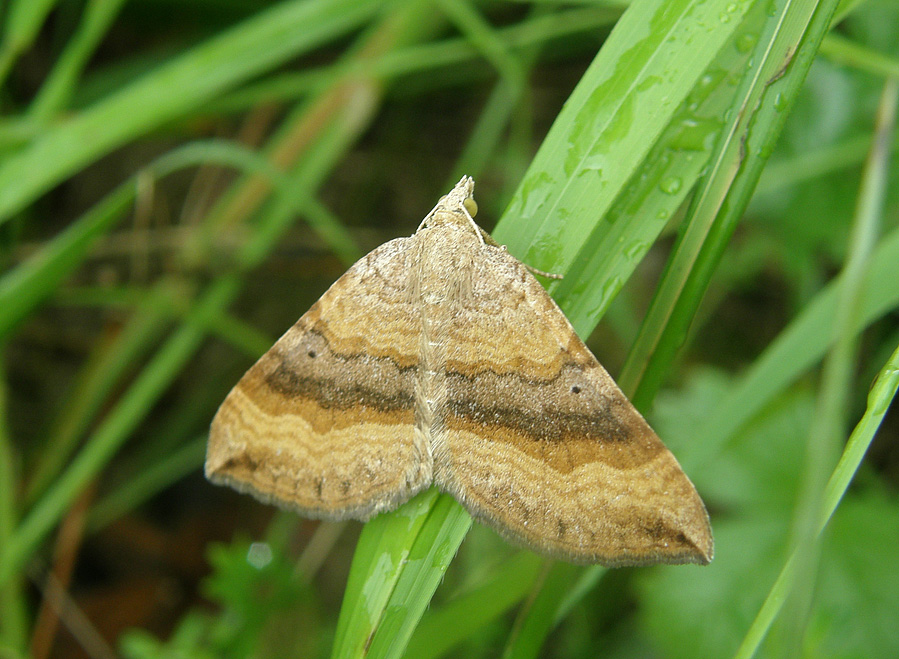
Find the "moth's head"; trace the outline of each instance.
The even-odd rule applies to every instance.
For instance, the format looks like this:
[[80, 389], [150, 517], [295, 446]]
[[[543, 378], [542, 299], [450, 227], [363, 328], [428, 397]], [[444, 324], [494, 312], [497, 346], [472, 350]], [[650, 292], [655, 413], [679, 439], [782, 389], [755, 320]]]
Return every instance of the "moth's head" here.
[[452, 190], [438, 202], [438, 208], [442, 205], [451, 210], [458, 209], [461, 205], [472, 218], [477, 214], [477, 205], [473, 197], [474, 186], [475, 184], [473, 178], [467, 175], [462, 177]]
[[442, 197], [434, 208], [427, 216], [424, 224], [431, 226], [437, 224], [458, 222], [463, 219], [470, 222], [477, 213], [478, 207], [473, 197], [474, 181], [471, 176], [463, 176], [450, 192]]

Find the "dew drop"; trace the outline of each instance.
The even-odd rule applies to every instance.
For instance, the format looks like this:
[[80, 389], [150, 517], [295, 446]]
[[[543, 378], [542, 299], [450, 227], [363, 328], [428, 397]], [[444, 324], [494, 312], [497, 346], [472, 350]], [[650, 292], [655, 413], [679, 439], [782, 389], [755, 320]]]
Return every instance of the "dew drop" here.
[[273, 557], [272, 549], [268, 543], [261, 542], [257, 542], [251, 544], [248, 550], [247, 557], [247, 562], [257, 569], [263, 569], [272, 561]]
[[660, 183], [660, 189], [666, 194], [673, 195], [679, 192], [683, 184], [681, 177], [668, 177]]

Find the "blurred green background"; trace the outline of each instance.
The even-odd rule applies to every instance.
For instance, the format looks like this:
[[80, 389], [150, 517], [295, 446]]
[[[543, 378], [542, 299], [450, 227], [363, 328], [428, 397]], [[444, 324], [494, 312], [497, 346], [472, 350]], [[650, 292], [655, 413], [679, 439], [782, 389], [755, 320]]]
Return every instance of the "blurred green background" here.
[[[720, 0], [551, 1], [374, 0], [11, 0], [2, 4], [0, 160], [0, 657], [750, 657], [899, 657], [899, 497], [899, 418], [888, 410], [899, 381], [899, 206], [892, 150], [899, 69], [899, 7], [894, 1]], [[358, 257], [388, 239], [409, 234], [462, 173], [476, 177], [480, 224], [528, 264], [566, 277], [547, 286], [580, 333], [681, 462], [708, 505], [717, 544], [713, 565], [609, 570], [550, 562], [508, 545], [469, 519], [452, 500], [432, 492], [366, 525], [310, 522], [206, 482], [201, 475], [207, 428], [218, 405], [246, 368]]]

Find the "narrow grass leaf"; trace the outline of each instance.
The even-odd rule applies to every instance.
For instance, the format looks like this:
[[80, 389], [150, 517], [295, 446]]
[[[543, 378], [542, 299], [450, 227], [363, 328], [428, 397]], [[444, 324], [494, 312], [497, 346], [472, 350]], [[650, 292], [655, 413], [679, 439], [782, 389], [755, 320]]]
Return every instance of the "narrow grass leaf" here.
[[[819, 292], [790, 324], [768, 347], [715, 408], [703, 426], [699, 427], [695, 445], [707, 447], [703, 454], [687, 453], [681, 461], [688, 470], [701, 469], [715, 460], [718, 454], [735, 436], [739, 429], [823, 358], [833, 338], [824, 328], [832, 327], [837, 304], [838, 278]], [[860, 298], [862, 305], [855, 330], [859, 331], [890, 310], [899, 306], [899, 288], [894, 285], [899, 279], [899, 230], [894, 230], [880, 242], [873, 253]]]
[[[613, 23], [620, 15], [620, 10], [606, 7], [578, 8], [536, 17], [494, 30], [504, 47], [517, 49], [533, 47], [555, 39], [575, 37], [580, 34], [594, 32]], [[248, 109], [264, 102], [293, 100], [301, 98], [319, 88], [324, 81], [351, 72], [358, 62], [341, 62], [325, 68], [273, 75], [261, 81], [251, 83], [212, 102], [204, 111], [219, 113], [231, 113]], [[443, 67], [456, 67], [479, 60], [478, 51], [465, 39], [449, 38], [445, 40], [407, 46], [378, 56], [365, 63], [365, 71], [386, 80], [394, 80], [406, 75], [438, 70]]]
[[[818, 536], [822, 532], [839, 504], [885, 416], [899, 388], [899, 345], [876, 378], [869, 394], [866, 410], [850, 436], [842, 456], [829, 481], [825, 491], [824, 504], [817, 530]], [[783, 607], [794, 581], [797, 559], [794, 553], [784, 566], [735, 654], [735, 659], [751, 659], [756, 653], [772, 624]]]
[[[580, 333], [589, 331], [660, 232], [698, 176], [709, 154], [709, 138], [720, 128], [712, 122], [694, 121], [697, 117], [714, 116], [714, 108], [730, 101], [723, 74], [701, 78], [740, 26], [745, 14], [723, 3], [700, 7], [688, 2], [668, 3], [636, 2], [629, 8], [557, 119], [496, 234], [515, 254], [515, 245], [524, 234], [535, 240], [545, 256], [550, 244], [558, 248], [549, 260], [537, 260], [534, 266], [565, 272], [566, 279], [549, 287]], [[507, 648], [506, 657], [533, 657], [559, 619], [559, 612], [572, 606], [570, 595], [581, 573], [561, 564], [551, 570], [550, 588], [537, 593], [533, 607], [525, 611]], [[719, 20], [720, 12], [730, 13], [733, 22], [710, 34], [706, 22]], [[747, 54], [730, 52], [727, 66], [735, 67]], [[683, 131], [680, 121], [699, 129]], [[673, 160], [684, 168], [664, 168]], [[686, 70], [671, 70], [675, 61]], [[639, 119], [631, 114], [639, 104]], [[688, 105], [694, 114], [682, 114]], [[653, 209], [643, 209], [648, 200]]]
[[633, 398], [637, 407], [645, 407], [653, 398], [685, 338], [713, 273], [746, 206], [804, 80], [832, 16], [837, 0], [820, 3], [786, 2], [772, 13], [767, 3], [756, 3], [745, 33], [738, 35], [736, 47], [750, 35], [761, 34], [751, 49], [752, 55], [729, 106], [721, 115], [732, 119], [719, 136], [714, 156], [694, 198], [679, 237], [622, 373], [623, 385], [627, 391], [638, 382]]
[[66, 471], [53, 485], [22, 520], [9, 542], [0, 548], [0, 588], [19, 571], [44, 537], [58, 522], [71, 503], [91, 479], [95, 477], [134, 429], [152, 405], [182, 369], [186, 361], [196, 350], [205, 337], [205, 329], [213, 312], [231, 302], [237, 294], [239, 282], [234, 276], [217, 280], [192, 310], [190, 321], [177, 331], [163, 346], [95, 432], [82, 450], [68, 466]]
[[523, 599], [532, 588], [546, 560], [530, 552], [520, 552], [493, 568], [485, 581], [438, 606], [431, 607], [422, 618], [407, 647], [405, 656], [421, 659], [436, 659], [460, 645]]
[[99, 500], [90, 510], [87, 525], [88, 532], [95, 533], [138, 507], [191, 473], [196, 471], [202, 464], [205, 457], [207, 436], [205, 434], [184, 445], [157, 462], [149, 465], [134, 478], [129, 480]]
[[[0, 337], [7, 335], [42, 302], [57, 289], [60, 283], [80, 266], [97, 240], [112, 229], [125, 215], [132, 205], [136, 192], [137, 175], [121, 185], [93, 208], [73, 223], [36, 254], [0, 278]], [[266, 176], [277, 193], [283, 198], [294, 200], [295, 188], [288, 178], [257, 153], [234, 143], [213, 140], [192, 143], [169, 152], [147, 167], [147, 171], [159, 177], [187, 167], [214, 162], [234, 166], [244, 171]], [[333, 229], [329, 235], [336, 236], [340, 230]], [[339, 245], [347, 250], [345, 241]]]
[[126, 0], [95, 0], [86, 4], [81, 21], [75, 33], [68, 41], [50, 73], [46, 78], [28, 112], [28, 118], [38, 125], [42, 124], [66, 107], [77, 86], [79, 77], [124, 4]]
[[374, 657], [397, 658], [404, 655], [407, 644], [462, 541], [469, 531], [472, 521], [468, 513], [449, 495], [441, 494], [436, 499], [427, 521], [416, 535], [407, 559], [385, 606], [383, 615], [374, 631], [369, 648], [370, 655]]
[[355, 657], [365, 655], [407, 561], [416, 538], [435, 505], [437, 499], [440, 495], [432, 488], [421, 493], [392, 514], [377, 516], [365, 525], [358, 541], [344, 595], [331, 657]]
[[561, 602], [570, 601], [569, 596], [576, 588], [584, 568], [561, 562], [553, 562], [548, 565], [547, 575], [539, 584], [539, 589], [531, 600], [526, 603], [514, 625], [503, 654], [503, 659], [533, 659], [540, 656], [545, 640], [561, 619], [557, 616]]
[[164, 312], [164, 307], [171, 304], [172, 291], [164, 283], [154, 287], [141, 301], [131, 316], [111, 340], [97, 343], [96, 349], [88, 358], [72, 387], [72, 392], [51, 424], [27, 487], [25, 497], [26, 504], [31, 505], [57, 477], [103, 408], [111, 405], [109, 399], [117, 388], [122, 386], [122, 380], [160, 339], [173, 314]]
[[134, 184], [129, 182], [120, 186], [100, 203], [74, 223], [50, 243], [33, 256], [0, 279], [0, 337], [7, 337], [25, 317], [42, 301], [52, 294], [61, 281], [79, 266], [96, 240], [107, 232], [121, 219], [132, 204], [136, 192]]
[[814, 419], [808, 436], [805, 471], [795, 513], [792, 546], [794, 554], [800, 557], [794, 586], [790, 598], [789, 614], [784, 620], [784, 656], [792, 656], [800, 652], [807, 633], [818, 569], [820, 546], [817, 541], [820, 513], [828, 474], [835, 464], [846, 423], [858, 348], [858, 325], [862, 314], [860, 296], [869, 266], [869, 260], [879, 234], [887, 186], [891, 136], [895, 126], [898, 86], [896, 80], [888, 79], [884, 87], [878, 112], [871, 152], [863, 174], [861, 188], [838, 292], [832, 347], [824, 363]]
[[[568, 314], [575, 328], [582, 333], [589, 331], [660, 232], [670, 214], [663, 218], [629, 214], [608, 221], [607, 215], [615, 200], [627, 189], [668, 126], [677, 120], [679, 109], [741, 23], [748, 3], [639, 0], [628, 8], [558, 116], [495, 232], [498, 240], [507, 244], [510, 252], [541, 270], [565, 274], [567, 278], [548, 287]], [[721, 23], [721, 12], [726, 12], [731, 20]], [[585, 262], [599, 268], [585, 270]]]
[[200, 107], [208, 100], [252, 77], [363, 24], [382, 4], [373, 0], [308, 0], [281, 3], [265, 10], [245, 22], [193, 49], [63, 123], [44, 132], [34, 141], [0, 164], [0, 222], [6, 221], [55, 185], [109, 151], [162, 124]]
[[56, 0], [12, 0], [7, 10], [4, 22], [3, 39], [0, 49], [0, 83], [4, 82], [8, 73], [18, 56], [32, 45], [37, 34], [44, 22], [48, 14], [56, 4]]
[[821, 47], [821, 53], [835, 63], [865, 71], [879, 77], [899, 77], [899, 59], [862, 45], [838, 34], [831, 33], [823, 41]]
[[[14, 534], [19, 515], [19, 506], [16, 501], [16, 493], [21, 489], [16, 477], [15, 453], [8, 430], [7, 400], [8, 402], [7, 377], [4, 367], [0, 366], [0, 547], [10, 542]], [[26, 598], [25, 585], [23, 579], [17, 576], [5, 584], [0, 585], [0, 648], [12, 656], [19, 654], [24, 657], [27, 649], [28, 621], [29, 604]]]

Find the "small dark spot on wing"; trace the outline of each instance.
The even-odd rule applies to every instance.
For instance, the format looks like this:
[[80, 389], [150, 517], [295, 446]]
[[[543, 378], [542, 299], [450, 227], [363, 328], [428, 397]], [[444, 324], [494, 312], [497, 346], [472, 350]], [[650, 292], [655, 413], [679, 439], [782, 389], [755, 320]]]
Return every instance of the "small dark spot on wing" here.
[[655, 540], [661, 540], [669, 535], [669, 529], [662, 521], [658, 521], [652, 525], [644, 525], [643, 528], [644, 532], [650, 537]]

